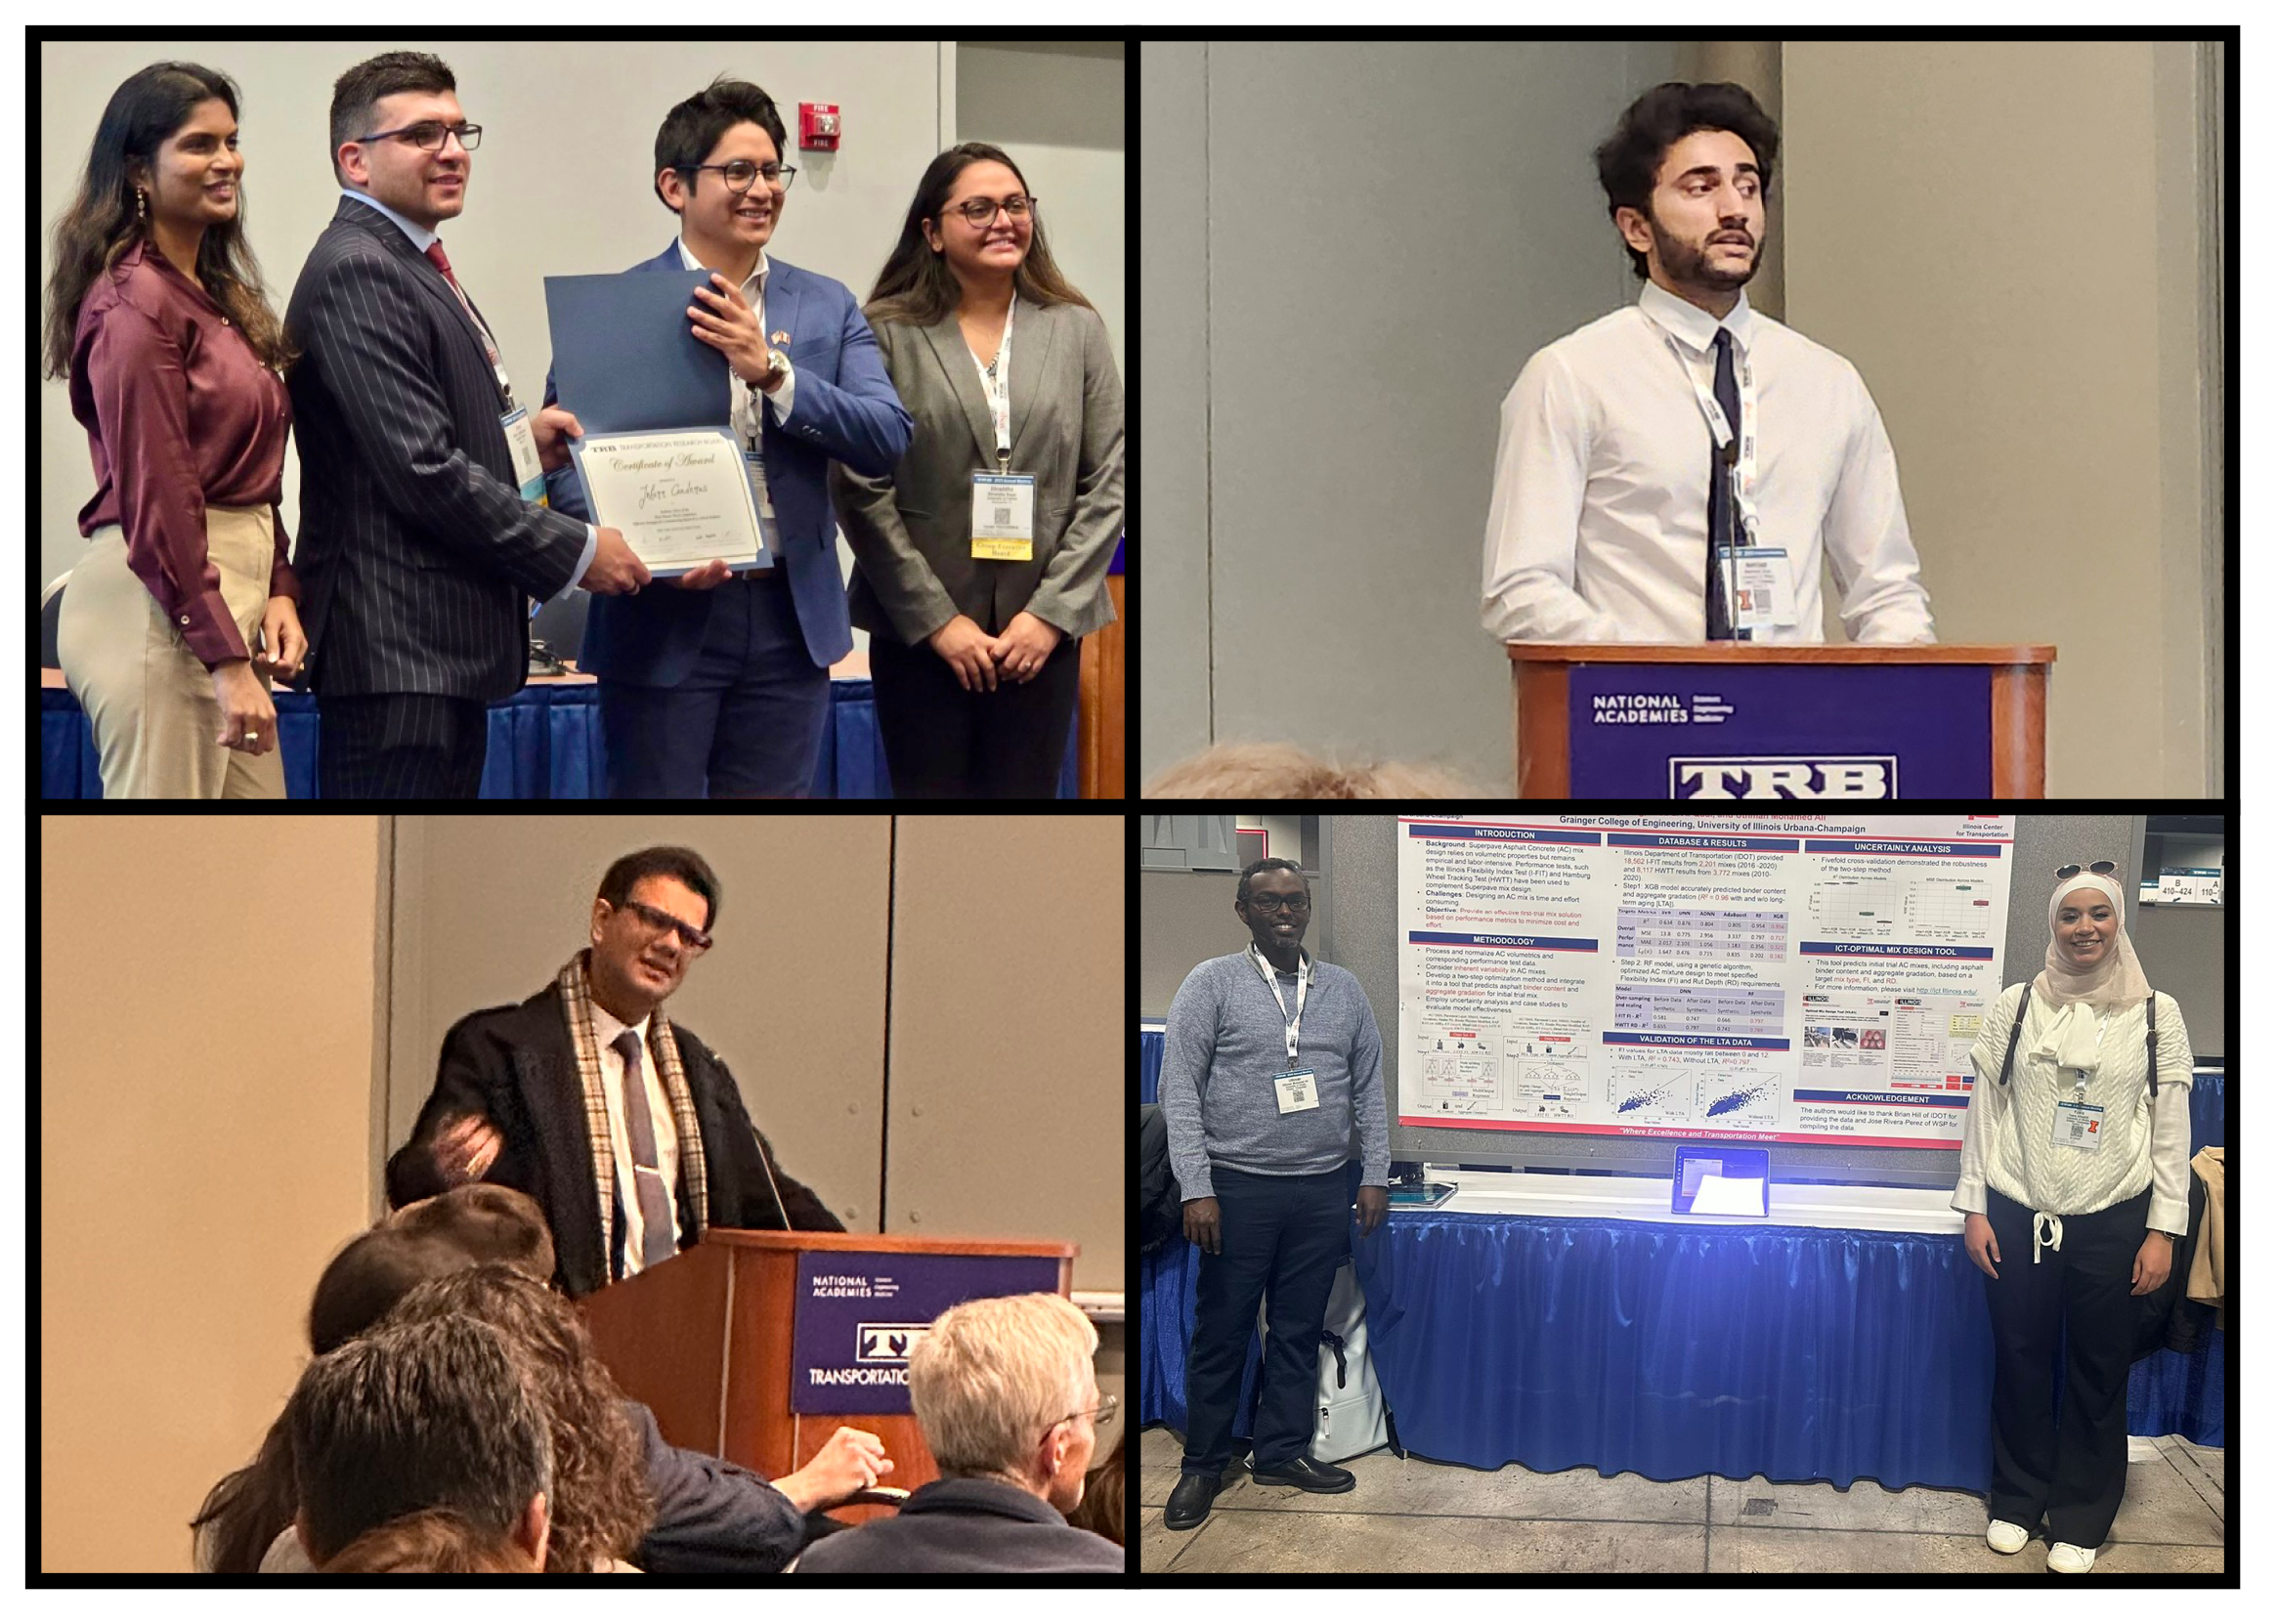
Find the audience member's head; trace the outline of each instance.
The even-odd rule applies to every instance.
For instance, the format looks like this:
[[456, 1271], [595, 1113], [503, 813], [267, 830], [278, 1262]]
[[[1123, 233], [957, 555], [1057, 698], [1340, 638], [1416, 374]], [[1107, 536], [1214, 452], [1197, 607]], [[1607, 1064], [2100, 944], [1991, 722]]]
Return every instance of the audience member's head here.
[[395, 1326], [453, 1315], [471, 1316], [504, 1336], [549, 1424], [554, 1474], [547, 1566], [550, 1571], [588, 1571], [630, 1557], [654, 1520], [655, 1509], [640, 1442], [625, 1412], [623, 1395], [593, 1349], [583, 1322], [568, 1300], [515, 1268], [495, 1263], [467, 1268], [415, 1286], [396, 1304], [385, 1324]]
[[540, 1206], [527, 1194], [498, 1185], [477, 1181], [404, 1207], [385, 1220], [385, 1227], [417, 1236], [434, 1236], [456, 1246], [475, 1261], [508, 1263], [541, 1281], [551, 1280], [556, 1271], [555, 1248]]
[[1081, 1503], [1068, 1518], [1071, 1525], [1097, 1533], [1122, 1546], [1126, 1541], [1124, 1473], [1126, 1432], [1119, 1435], [1103, 1466], [1090, 1474]]
[[477, 1261], [452, 1240], [442, 1235], [405, 1231], [383, 1224], [355, 1237], [334, 1257], [320, 1278], [309, 1310], [308, 1333], [311, 1350], [320, 1356], [333, 1351], [376, 1324], [410, 1288], [426, 1280], [471, 1266]]
[[[312, 1297], [307, 1326], [312, 1351], [329, 1353], [379, 1321], [413, 1285], [483, 1262], [504, 1262], [543, 1281], [556, 1269], [553, 1243], [537, 1204], [519, 1191], [478, 1182], [407, 1207], [346, 1244], [325, 1268]], [[280, 1417], [249, 1465], [223, 1477], [209, 1493], [192, 1523], [197, 1563], [205, 1571], [254, 1573], [277, 1533], [292, 1517], [294, 1508], [289, 1440]]]
[[1092, 1358], [1098, 1337], [1087, 1317], [1064, 1297], [1040, 1293], [970, 1301], [953, 1307], [935, 1319], [910, 1355], [908, 1378], [912, 1406], [933, 1456], [946, 1476], [994, 1477], [1014, 1482], [1065, 1513], [1078, 1505], [1096, 1438], [1093, 1417], [1100, 1402]]
[[502, 1333], [466, 1314], [449, 1314], [378, 1327], [309, 1364], [285, 1408], [299, 1501], [296, 1524], [310, 1560], [322, 1566], [362, 1536], [408, 1513], [448, 1509], [463, 1518], [479, 1540], [510, 1540], [540, 1565], [545, 1559], [553, 1470], [546, 1419]]
[[318, 1570], [326, 1573], [428, 1572], [441, 1573], [536, 1572], [539, 1567], [532, 1556], [509, 1537], [493, 1538], [482, 1535], [462, 1517], [451, 1512], [439, 1510], [411, 1514], [390, 1521], [357, 1538]]
[[1375, 762], [1346, 764], [1318, 758], [1290, 744], [1221, 744], [1165, 770], [1143, 789], [1142, 797], [1216, 797], [1234, 795], [1287, 799], [1327, 798], [1483, 798], [1486, 793], [1452, 774], [1427, 765]]

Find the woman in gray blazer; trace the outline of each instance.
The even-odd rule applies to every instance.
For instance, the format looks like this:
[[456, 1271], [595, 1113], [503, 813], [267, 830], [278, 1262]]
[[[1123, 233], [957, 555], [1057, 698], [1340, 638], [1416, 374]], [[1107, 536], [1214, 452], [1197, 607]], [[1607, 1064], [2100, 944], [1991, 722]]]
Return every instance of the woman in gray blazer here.
[[[1103, 321], [1056, 270], [1020, 171], [999, 148], [969, 143], [941, 153], [925, 170], [899, 239], [865, 306], [897, 392], [916, 423], [911, 445], [890, 477], [870, 479], [832, 465], [832, 495], [856, 562], [849, 606], [852, 622], [868, 630], [879, 722], [896, 795], [1049, 798], [1055, 793], [1077, 697], [1077, 639], [1115, 619], [1104, 577], [1123, 525], [1123, 396]], [[1032, 477], [1031, 524], [1022, 527], [1019, 503], [984, 482], [1004, 474]]]

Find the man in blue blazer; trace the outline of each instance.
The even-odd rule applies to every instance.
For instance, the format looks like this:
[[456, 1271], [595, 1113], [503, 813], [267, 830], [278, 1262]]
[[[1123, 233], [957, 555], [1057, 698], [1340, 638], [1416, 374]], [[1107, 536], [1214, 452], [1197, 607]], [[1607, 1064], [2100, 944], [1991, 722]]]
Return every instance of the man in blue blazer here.
[[[681, 268], [691, 275], [691, 334], [727, 357], [734, 430], [758, 455], [759, 504], [771, 567], [733, 573], [716, 561], [678, 578], [678, 589], [596, 600], [589, 612], [579, 663], [599, 678], [608, 793], [611, 797], [798, 796], [813, 781], [829, 708], [829, 667], [851, 650], [851, 631], [826, 476], [833, 459], [873, 477], [891, 472], [913, 431], [853, 293], [841, 283], [766, 257], [795, 170], [781, 163], [786, 132], [774, 103], [758, 87], [723, 76], [668, 113], [655, 145], [657, 194], [681, 220], [681, 234], [662, 254], [632, 270]], [[586, 513], [574, 470], [548, 475], [552, 505], [571, 514]]]

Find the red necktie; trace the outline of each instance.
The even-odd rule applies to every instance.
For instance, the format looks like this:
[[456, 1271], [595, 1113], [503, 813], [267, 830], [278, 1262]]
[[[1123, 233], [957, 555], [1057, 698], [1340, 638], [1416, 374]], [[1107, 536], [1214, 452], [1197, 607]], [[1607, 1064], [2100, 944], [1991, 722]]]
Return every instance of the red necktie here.
[[451, 272], [451, 266], [439, 239], [430, 242], [424, 253], [443, 275], [481, 337], [490, 363], [495, 368], [498, 364], [496, 349], [486, 326], [477, 316]]

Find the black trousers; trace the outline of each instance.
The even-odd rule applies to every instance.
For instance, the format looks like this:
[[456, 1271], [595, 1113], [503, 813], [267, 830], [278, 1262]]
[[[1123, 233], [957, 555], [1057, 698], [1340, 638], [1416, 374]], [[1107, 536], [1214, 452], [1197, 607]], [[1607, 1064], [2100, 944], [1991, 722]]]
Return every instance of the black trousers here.
[[891, 633], [873, 634], [870, 657], [877, 719], [896, 798], [1011, 798], [1049, 800], [1055, 796], [1078, 697], [1080, 639], [1063, 638], [1036, 675], [1025, 684], [1003, 680], [995, 691], [964, 691], [952, 667], [926, 644], [903, 645]]
[[[2127, 1395], [2137, 1309], [2131, 1291], [2132, 1261], [2146, 1235], [2150, 1191], [2095, 1214], [2063, 1217], [2061, 1251], [2043, 1250], [2034, 1264], [2031, 1210], [1989, 1190], [1987, 1212], [2000, 1254], [1998, 1278], [1985, 1282], [1997, 1349], [1993, 1408], [1995, 1455], [1990, 1500], [1990, 1517], [2032, 1530], [2045, 1517], [2049, 1540], [2093, 1550], [2106, 1538], [2124, 1494], [2127, 1471]], [[2058, 1341], [2064, 1352], [2060, 1415], [2054, 1390]]]
[[477, 798], [487, 755], [488, 708], [481, 701], [430, 694], [387, 694], [363, 696], [319, 697], [319, 795], [323, 798]]
[[1264, 1298], [1267, 1324], [1256, 1416], [1253, 1460], [1258, 1470], [1273, 1470], [1308, 1452], [1313, 1430], [1320, 1332], [1337, 1268], [1349, 1253], [1351, 1223], [1359, 1169], [1352, 1164], [1319, 1175], [1263, 1176], [1212, 1166], [1212, 1177], [1221, 1211], [1221, 1254], [1202, 1254], [1197, 1282], [1195, 1326], [1187, 1365], [1188, 1427], [1182, 1471], [1219, 1477], [1231, 1461], [1233, 1421], [1250, 1335]]

